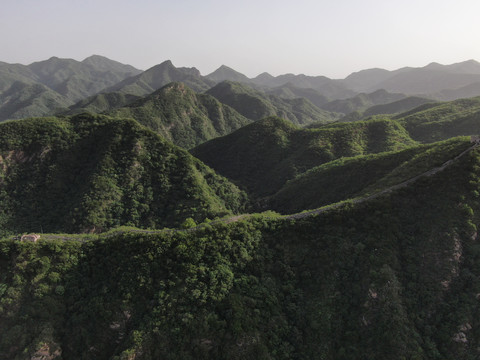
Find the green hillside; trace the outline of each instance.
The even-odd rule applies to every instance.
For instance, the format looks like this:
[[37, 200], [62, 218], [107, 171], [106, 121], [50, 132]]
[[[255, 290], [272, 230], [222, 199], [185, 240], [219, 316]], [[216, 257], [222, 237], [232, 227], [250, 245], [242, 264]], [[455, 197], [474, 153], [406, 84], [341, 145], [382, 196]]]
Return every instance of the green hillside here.
[[328, 125], [315, 129], [301, 129], [284, 120], [277, 118], [268, 118], [244, 127], [229, 135], [209, 141], [193, 149], [191, 153], [223, 175], [227, 177], [256, 196], [263, 196], [275, 193], [283, 186], [286, 181], [311, 168], [341, 157], [351, 156], [395, 150], [399, 150], [415, 143], [397, 122], [389, 120], [374, 120], [365, 122], [343, 123]]
[[478, 295], [480, 291], [480, 253], [476, 231], [479, 220], [479, 152], [470, 152], [441, 172], [374, 200], [342, 207], [297, 220], [256, 216], [238, 222], [222, 223], [190, 231], [166, 232], [153, 234], [117, 231], [91, 240], [66, 236], [57, 240], [46, 238], [35, 243], [6, 240], [0, 242], [0, 357], [8, 359], [48, 356], [67, 359], [353, 359], [392, 360], [415, 359], [476, 359], [480, 340]]
[[124, 225], [152, 228], [178, 226], [188, 217], [199, 221], [240, 211], [245, 203], [245, 195], [225, 179], [219, 176], [185, 151], [169, 143], [132, 120], [113, 119], [105, 116], [82, 114], [69, 118], [44, 118], [5, 122], [0, 125], [0, 231], [27, 232], [98, 232], [115, 226]]
[[397, 93], [390, 93], [384, 90], [378, 90], [370, 94], [363, 93], [359, 94], [353, 97], [346, 99], [338, 99], [327, 103], [322, 105], [322, 109], [335, 112], [346, 114], [356, 111], [363, 111], [372, 106], [390, 103], [396, 101], [403, 99], [407, 96], [406, 95]]
[[35, 75], [31, 69], [23, 65], [19, 64], [11, 64], [0, 62], [0, 93], [7, 90], [16, 82], [28, 84], [35, 84]]
[[27, 65], [0, 63], [0, 121], [11, 119], [51, 115], [57, 113], [60, 109], [64, 109], [83, 99], [119, 82], [127, 77], [135, 75], [142, 72], [134, 68], [100, 56], [92, 56], [81, 62], [71, 59], [62, 59], [54, 57], [44, 61], [37, 62]]
[[67, 111], [63, 113], [72, 115], [84, 112], [97, 113], [101, 113], [110, 111], [124, 106], [140, 98], [137, 96], [115, 92], [109, 93], [100, 93], [84, 99], [69, 107]]
[[402, 124], [405, 128], [415, 140], [428, 143], [446, 139], [456, 136], [480, 134], [480, 97], [464, 99], [449, 102], [425, 105], [409, 112], [400, 114], [394, 117], [398, 122]]
[[228, 106], [221, 103], [212, 96], [205, 94], [197, 94], [183, 83], [171, 83], [157, 91], [122, 108], [109, 112], [110, 116], [122, 118], [130, 117], [158, 133], [163, 137], [177, 145], [188, 149], [216, 137], [226, 135], [252, 121], [244, 117]]
[[469, 138], [458, 138], [448, 141], [426, 145], [415, 146], [399, 151], [342, 158], [330, 162], [311, 169], [289, 181], [274, 195], [269, 199], [266, 207], [287, 214], [298, 212], [308, 209], [313, 209], [360, 196], [375, 194], [387, 188], [401, 183], [432, 169], [440, 166], [453, 158], [472, 145]]
[[133, 75], [141, 73], [141, 70], [137, 69], [130, 65], [124, 64], [114, 60], [109, 59], [103, 56], [97, 55], [91, 55], [83, 60], [82, 63], [89, 65], [93, 67], [99, 71], [112, 72], [127, 75]]
[[93, 56], [81, 62], [71, 59], [64, 59], [53, 57], [47, 60], [33, 63], [27, 66], [35, 75], [35, 80], [39, 82], [64, 96], [72, 101], [76, 101], [94, 94], [121, 81], [126, 78], [142, 72], [130, 66], [127, 66], [103, 57], [103, 61], [99, 61], [101, 57], [97, 57]]
[[297, 88], [312, 89], [316, 91], [327, 98], [334, 99], [342, 99], [349, 98], [356, 95], [356, 91], [352, 90], [340, 80], [336, 80], [323, 76], [310, 76], [303, 74], [296, 75], [291, 73], [280, 75], [275, 77], [265, 72], [252, 79], [251, 82], [256, 85], [263, 87], [272, 88], [282, 87], [287, 84], [288, 84]]
[[0, 122], [10, 119], [19, 119], [28, 117], [41, 116], [50, 113], [54, 113], [66, 107], [72, 103], [67, 99], [56, 92], [40, 84], [30, 84], [17, 81], [10, 87], [0, 94]]
[[221, 102], [230, 106], [246, 117], [253, 120], [259, 120], [269, 116], [277, 116], [290, 121], [295, 124], [306, 125], [315, 122], [327, 123], [337, 119], [339, 115], [318, 108], [305, 98], [286, 99], [271, 95], [266, 94], [247, 85], [229, 81], [225, 81], [209, 89], [206, 93], [215, 97]]
[[311, 103], [320, 108], [325, 104], [329, 102], [329, 99], [318, 91], [314, 89], [304, 88], [300, 88], [288, 83], [281, 86], [274, 88], [265, 90], [268, 93], [282, 98], [291, 99], [300, 98], [304, 98], [308, 99]]
[[224, 64], [217, 69], [213, 72], [204, 77], [214, 82], [219, 83], [226, 80], [230, 81], [243, 82], [247, 83], [251, 80], [246, 76], [229, 67]]
[[119, 92], [139, 96], [147, 95], [172, 82], [183, 82], [195, 91], [200, 92], [205, 91], [215, 83], [201, 76], [200, 72], [195, 68], [176, 68], [169, 59], [166, 61], [151, 68], [138, 75], [130, 77], [105, 90], [105, 92]]
[[349, 122], [353, 121], [364, 120], [376, 115], [380, 115], [384, 114], [386, 115], [390, 114], [394, 115], [395, 114], [407, 112], [419, 108], [425, 104], [432, 104], [436, 102], [430, 99], [414, 96], [410, 96], [404, 98], [400, 100], [389, 103], [379, 105], [375, 105], [363, 110], [356, 110], [341, 118], [340, 121], [345, 122]]
[[377, 105], [370, 107], [364, 111], [363, 116], [366, 117], [382, 114], [393, 114], [405, 112], [413, 109], [424, 104], [433, 103], [434, 101], [426, 98], [413, 96], [410, 96], [403, 99], [385, 104]]
[[[480, 77], [480, 64], [473, 60], [448, 66], [432, 63], [423, 68], [404, 68], [393, 71], [373, 69], [358, 72], [341, 81], [321, 76], [261, 74], [253, 80], [224, 65], [204, 78], [196, 68], [176, 68], [169, 60], [144, 72], [95, 54], [82, 61], [55, 58], [28, 65], [0, 63], [0, 360], [217, 360], [479, 360], [480, 352], [480, 146], [480, 120], [480, 97], [434, 103], [414, 90], [430, 91], [440, 99], [475, 93]], [[396, 90], [417, 95], [390, 94]]]

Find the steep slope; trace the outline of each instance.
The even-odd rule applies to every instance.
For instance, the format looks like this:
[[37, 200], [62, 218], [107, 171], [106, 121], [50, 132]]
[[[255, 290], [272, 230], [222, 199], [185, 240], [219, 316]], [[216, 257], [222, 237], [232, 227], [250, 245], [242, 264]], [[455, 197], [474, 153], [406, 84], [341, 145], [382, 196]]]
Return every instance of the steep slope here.
[[367, 119], [376, 115], [389, 114], [395, 114], [407, 112], [414, 109], [418, 108], [423, 105], [430, 104], [434, 104], [436, 101], [426, 98], [414, 96], [409, 96], [400, 100], [385, 104], [372, 106], [362, 111], [357, 110], [341, 118], [340, 121], [345, 122], [363, 120]]
[[283, 98], [290, 99], [301, 98], [305, 98], [309, 100], [316, 106], [320, 108], [325, 104], [329, 102], [329, 99], [318, 91], [314, 89], [304, 88], [300, 88], [295, 86], [290, 83], [288, 83], [281, 86], [274, 88], [266, 90], [267, 93]]
[[339, 100], [335, 100], [328, 103], [322, 105], [322, 109], [335, 112], [346, 114], [356, 111], [362, 111], [372, 106], [391, 103], [405, 98], [407, 96], [403, 94], [393, 93], [389, 93], [384, 90], [379, 90], [369, 94], [362, 93], [348, 99]]
[[124, 65], [100, 56], [92, 56], [81, 62], [70, 59], [60, 59], [53, 56], [51, 59], [27, 65], [0, 63], [0, 96], [2, 100], [0, 104], [0, 121], [31, 116], [41, 116], [54, 114], [61, 108], [65, 108], [86, 97], [95, 94], [106, 87], [111, 86], [129, 76], [140, 73], [140, 71], [128, 65]]
[[166, 61], [153, 67], [138, 75], [128, 78], [113, 86], [105, 90], [105, 92], [119, 92], [132, 95], [141, 96], [149, 94], [172, 82], [182, 82], [184, 83], [195, 91], [200, 92], [204, 91], [211, 87], [214, 83], [209, 80], [204, 78], [196, 68], [176, 68], [169, 59]]
[[289, 181], [274, 195], [268, 201], [267, 208], [283, 213], [289, 214], [308, 209], [314, 209], [333, 203], [353, 198], [377, 193], [391, 186], [399, 184], [446, 163], [472, 145], [469, 138], [457, 138], [450, 140], [430, 145], [424, 145], [414, 146], [404, 150], [346, 158], [341, 158], [313, 168]]
[[435, 102], [433, 100], [426, 98], [413, 96], [409, 96], [409, 97], [385, 104], [377, 105], [370, 107], [363, 112], [363, 116], [366, 117], [382, 114], [393, 114], [405, 112], [416, 108], [422, 105]]
[[357, 93], [347, 87], [339, 80], [333, 80], [324, 76], [309, 76], [302, 74], [298, 75], [290, 74], [286, 74], [275, 77], [267, 73], [263, 73], [255, 78], [251, 79], [251, 82], [256, 85], [274, 88], [289, 84], [299, 88], [313, 89], [317, 91], [322, 95], [328, 98], [335, 99], [339, 99], [348, 98], [353, 96]]
[[32, 70], [26, 66], [19, 64], [11, 64], [0, 62], [0, 93], [8, 89], [16, 82], [28, 84], [36, 84], [36, 77]]
[[376, 120], [364, 122], [346, 123], [324, 126], [317, 129], [300, 129], [285, 121], [277, 118], [268, 118], [244, 127], [229, 135], [209, 141], [193, 149], [192, 154], [197, 157], [220, 173], [246, 189], [255, 197], [260, 197], [273, 194], [283, 186], [286, 181], [311, 168], [330, 161], [340, 157], [382, 152], [392, 150], [398, 150], [415, 143], [397, 122], [389, 120]]
[[97, 113], [101, 113], [110, 111], [124, 106], [140, 98], [140, 97], [133, 95], [126, 94], [117, 92], [112, 92], [108, 93], [100, 93], [84, 99], [72, 105], [66, 110], [61, 113], [66, 114], [76, 114], [84, 112]]
[[197, 94], [183, 83], [170, 83], [159, 90], [122, 108], [109, 112], [110, 116], [123, 118], [130, 117], [158, 133], [168, 140], [179, 146], [186, 148], [191, 148], [213, 138], [225, 135], [251, 122], [252, 121], [244, 117], [228, 106], [221, 103], [212, 96], [205, 94]]
[[31, 231], [64, 232], [99, 231], [120, 225], [151, 227], [177, 226], [190, 217], [197, 221], [224, 215], [240, 209], [245, 201], [244, 195], [234, 186], [180, 148], [174, 146], [132, 120], [111, 119], [105, 116], [83, 114], [70, 118], [44, 118], [4, 122], [0, 126], [0, 231], [26, 232]]
[[243, 82], [247, 83], [251, 80], [246, 76], [231, 68], [225, 65], [221, 65], [218, 69], [204, 77], [216, 83], [228, 80], [228, 81]]
[[19, 119], [29, 117], [39, 116], [50, 113], [54, 113], [67, 107], [70, 103], [70, 101], [56, 92], [40, 84], [30, 84], [17, 81], [11, 87], [0, 93], [0, 121], [11, 119]]
[[338, 115], [318, 108], [305, 98], [285, 99], [272, 95], [268, 95], [260, 91], [243, 84], [227, 81], [225, 81], [209, 89], [206, 93], [215, 97], [221, 102], [230, 106], [246, 117], [253, 120], [258, 120], [270, 116], [276, 116], [284, 118], [295, 124], [306, 125], [315, 122], [319, 122], [323, 123], [330, 122], [338, 118]]
[[480, 98], [461, 99], [450, 102], [431, 104], [426, 104], [408, 112], [393, 117], [403, 125], [414, 139], [423, 142], [432, 142], [447, 139], [451, 137], [465, 135], [476, 135], [480, 134]]
[[140, 74], [142, 71], [137, 69], [130, 65], [124, 64], [107, 58], [103, 56], [97, 55], [91, 55], [83, 60], [82, 63], [89, 65], [93, 67], [99, 71], [112, 72], [120, 74], [125, 74], [124, 76]]
[[[97, 57], [87, 58], [84, 62], [80, 62], [70, 59], [62, 59], [53, 57], [47, 60], [33, 63], [28, 66], [33, 72], [39, 82], [61, 94], [72, 101], [77, 101], [81, 99], [94, 94], [106, 88], [115, 84], [128, 77], [141, 72], [141, 71], [128, 66], [121, 66], [116, 62], [107, 62], [107, 59], [100, 62]], [[108, 68], [107, 64], [113, 64], [113, 68]]]
[[373, 360], [432, 359], [477, 359], [480, 339], [478, 295], [480, 291], [480, 254], [476, 229], [479, 224], [479, 155], [477, 150], [469, 153], [442, 171], [371, 201], [356, 203], [297, 220], [257, 216], [243, 221], [211, 226], [184, 232], [142, 233], [114, 233], [92, 241], [39, 240], [37, 244], [6, 240], [0, 241], [0, 357], [10, 359], [60, 355], [64, 360], [125, 358], [146, 359], [369, 359]]

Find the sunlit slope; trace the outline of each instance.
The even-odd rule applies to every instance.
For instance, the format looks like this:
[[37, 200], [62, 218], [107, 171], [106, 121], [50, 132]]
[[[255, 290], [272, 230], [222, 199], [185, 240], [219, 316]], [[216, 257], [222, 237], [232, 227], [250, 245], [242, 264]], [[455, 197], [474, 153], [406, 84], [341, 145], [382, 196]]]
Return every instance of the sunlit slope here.
[[389, 120], [376, 120], [364, 122], [346, 123], [325, 126], [317, 129], [301, 129], [284, 120], [277, 118], [267, 118], [245, 127], [229, 135], [212, 140], [193, 149], [192, 153], [221, 174], [227, 177], [256, 196], [263, 196], [275, 193], [289, 180], [311, 168], [331, 161], [340, 157], [351, 156], [395, 150], [399, 150], [415, 143], [397, 122]]
[[187, 232], [169, 232], [149, 235], [119, 232], [87, 242], [39, 240], [37, 244], [6, 240], [0, 242], [0, 356], [14, 359], [58, 352], [64, 359], [93, 358], [179, 359], [244, 358], [290, 359], [294, 358], [353, 359], [474, 359], [478, 354], [479, 331], [480, 255], [476, 230], [479, 220], [479, 153], [475, 149], [441, 172], [422, 178], [406, 187], [367, 202], [352, 204], [296, 221], [259, 216], [238, 222], [223, 223]]
[[235, 186], [183, 150], [166, 141], [156, 134], [132, 120], [113, 119], [105, 116], [83, 114], [69, 118], [43, 118], [5, 122], [0, 125], [0, 230], [4, 232], [66, 232], [101, 231], [117, 225], [129, 225], [154, 228], [179, 225], [189, 216], [198, 221], [239, 211], [245, 203], [245, 197]]

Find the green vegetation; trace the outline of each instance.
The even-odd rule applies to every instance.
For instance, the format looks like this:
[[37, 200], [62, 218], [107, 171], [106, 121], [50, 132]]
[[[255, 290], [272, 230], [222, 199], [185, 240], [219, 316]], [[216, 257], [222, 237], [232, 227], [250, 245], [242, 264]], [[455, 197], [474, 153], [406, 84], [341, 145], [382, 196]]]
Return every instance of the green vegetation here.
[[449, 102], [424, 105], [424, 106], [406, 113], [397, 115], [394, 119], [400, 122], [411, 135], [413, 139], [423, 142], [433, 142], [446, 139], [455, 136], [480, 134], [480, 97], [464, 99]]
[[5, 122], [0, 125], [0, 231], [25, 232], [96, 232], [120, 225], [154, 228], [179, 225], [189, 217], [199, 221], [241, 211], [246, 203], [245, 195], [229, 182], [215, 173], [185, 151], [170, 144], [132, 120], [121, 120], [98, 115], [81, 114], [70, 118], [47, 118]]
[[293, 359], [447, 359], [475, 359], [478, 355], [478, 295], [480, 291], [480, 254], [475, 233], [480, 211], [478, 199], [480, 154], [474, 150], [443, 171], [421, 179], [408, 187], [368, 202], [350, 205], [296, 221], [258, 216], [234, 223], [219, 223], [193, 230], [149, 234], [112, 232], [91, 242], [40, 240], [36, 243], [23, 243], [11, 240], [0, 241], [0, 358], [30, 358], [41, 352], [60, 353], [63, 359]]
[[158, 133], [163, 137], [177, 145], [188, 149], [216, 137], [226, 135], [251, 122], [228, 106], [221, 103], [213, 97], [205, 94], [197, 94], [183, 83], [171, 83], [157, 91], [122, 108], [109, 112], [110, 116], [121, 118], [133, 118], [142, 124]]
[[289, 99], [304, 98], [309, 100], [313, 104], [319, 108], [323, 108], [321, 106], [329, 102], [329, 99], [318, 91], [314, 89], [308, 88], [300, 88], [295, 86], [290, 83], [288, 83], [281, 86], [272, 89], [268, 89], [267, 93], [283, 98]]
[[393, 102], [385, 104], [373, 106], [365, 110], [363, 114], [365, 117], [382, 114], [393, 114], [405, 112], [413, 109], [424, 104], [432, 103], [433, 101], [429, 99], [420, 97], [410, 96], [403, 99]]
[[70, 59], [62, 59], [54, 57], [47, 60], [33, 63], [27, 66], [35, 75], [34, 80], [38, 81], [72, 101], [76, 101], [92, 95], [129, 77], [140, 73], [141, 71], [130, 66], [122, 64], [100, 56], [92, 56], [80, 62]]
[[368, 108], [372, 106], [389, 103], [403, 99], [407, 96], [403, 94], [393, 93], [389, 93], [384, 90], [378, 90], [374, 92], [369, 94], [363, 93], [357, 95], [351, 98], [345, 99], [338, 99], [327, 103], [321, 106], [324, 109], [330, 111], [346, 114], [357, 111], [364, 111]]
[[400, 151], [341, 158], [311, 169], [289, 181], [276, 194], [269, 198], [267, 207], [288, 214], [299, 212], [306, 209], [313, 209], [348, 199], [370, 195], [406, 181], [441, 165], [452, 159], [466, 149], [471, 146], [469, 139], [459, 138], [429, 145], [414, 146]]
[[[476, 62], [393, 71], [373, 69], [355, 74], [344, 80], [288, 74], [275, 77], [265, 73], [252, 80], [225, 66], [204, 78], [195, 68], [175, 68], [169, 60], [144, 72], [96, 55], [80, 62], [55, 58], [28, 66], [0, 63], [0, 119], [38, 115], [69, 106], [66, 115], [1, 122], [0, 128], [0, 359], [31, 360], [89, 359], [134, 360], [174, 359], [477, 360], [480, 353], [480, 249], [477, 228], [480, 224], [480, 149], [464, 135], [479, 135], [480, 98], [425, 104], [426, 99], [381, 91], [357, 95], [346, 86], [367, 92], [383, 84], [389, 89], [435, 88], [449, 80], [459, 89], [442, 88], [442, 96], [476, 91], [480, 68]], [[338, 112], [351, 113], [340, 121]]]
[[431, 104], [435, 101], [425, 98], [413, 96], [409, 96], [400, 100], [389, 103], [379, 105], [375, 105], [367, 108], [363, 110], [356, 110], [343, 117], [340, 121], [344, 122], [348, 122], [368, 119], [368, 118], [376, 115], [387, 114], [395, 114], [402, 113], [419, 108], [425, 104]]
[[278, 191], [286, 182], [309, 169], [341, 157], [383, 152], [402, 149], [415, 143], [400, 125], [394, 121], [381, 119], [364, 122], [330, 124], [313, 129], [301, 129], [284, 120], [277, 118], [267, 118], [247, 126], [227, 136], [209, 141], [193, 149], [192, 153], [197, 157], [220, 173], [246, 189], [255, 197], [270, 195]]
[[68, 106], [71, 102], [66, 98], [54, 91], [41, 84], [29, 84], [17, 81], [13, 83], [10, 87], [0, 94], [0, 122], [9, 119], [17, 119], [29, 117], [40, 116], [53, 113]]
[[149, 94], [172, 82], [182, 82], [195, 91], [200, 92], [207, 90], [215, 83], [202, 77], [197, 69], [193, 68], [177, 68], [168, 60], [147, 70], [140, 74], [127, 78], [104, 91], [109, 92], [118, 92], [138, 96], [144, 96]]
[[84, 99], [69, 107], [67, 111], [63, 113], [72, 115], [84, 112], [97, 113], [101, 113], [110, 111], [124, 106], [140, 98], [139, 97], [132, 95], [125, 94], [116, 92], [110, 93], [101, 93]]
[[53, 57], [48, 60], [34, 63], [27, 66], [18, 64], [12, 64], [0, 63], [0, 121], [37, 116], [51, 115], [86, 97], [93, 95], [107, 87], [111, 86], [128, 77], [139, 73], [140, 71], [130, 66], [119, 63], [100, 56], [92, 56], [81, 62], [70, 59], [61, 59]]
[[326, 123], [336, 120], [339, 116], [337, 114], [320, 109], [311, 103], [308, 99], [304, 98], [285, 99], [253, 89], [247, 85], [230, 81], [225, 81], [209, 89], [206, 93], [215, 97], [221, 102], [230, 106], [247, 118], [254, 120], [259, 120], [269, 116], [277, 116], [290, 121], [295, 124], [306, 125], [315, 122]]
[[250, 82], [250, 79], [244, 75], [227, 66], [223, 65], [216, 70], [210, 74], [209, 74], [204, 77], [214, 82], [219, 83], [226, 80], [230, 81], [243, 82], [247, 83]]

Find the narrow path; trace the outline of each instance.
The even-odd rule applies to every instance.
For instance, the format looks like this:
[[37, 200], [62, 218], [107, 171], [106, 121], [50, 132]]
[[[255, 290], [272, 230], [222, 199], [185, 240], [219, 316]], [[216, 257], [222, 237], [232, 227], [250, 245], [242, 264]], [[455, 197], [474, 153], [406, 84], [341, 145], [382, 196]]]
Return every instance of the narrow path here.
[[[445, 169], [469, 152], [480, 146], [480, 142], [476, 142], [476, 143], [452, 159], [449, 160], [440, 166], [424, 172], [414, 177], [380, 191], [374, 194], [365, 197], [353, 199], [349, 202], [356, 204], [374, 199], [398, 189], [403, 188], [418, 180], [420, 178], [433, 175]], [[125, 230], [119, 230], [107, 235], [103, 235], [106, 237], [112, 237], [119, 234], [130, 233], [153, 234], [184, 232], [193, 232], [201, 229], [207, 226], [221, 223], [226, 224], [236, 222], [254, 215], [250, 214], [243, 214], [241, 215], [237, 215], [224, 219], [219, 219], [187, 229], [172, 229], [150, 230], [137, 229]], [[275, 217], [271, 217], [271, 219], [289, 220], [292, 219], [300, 219], [319, 214], [329, 210], [345, 206], [346, 202], [340, 202], [316, 209], [300, 213]], [[72, 237], [67, 238], [61, 234], [57, 235], [51, 234], [53, 235], [41, 235], [42, 239], [72, 240]], [[86, 239], [79, 239], [79, 241], [86, 241]]]
[[[364, 197], [351, 200], [354, 204], [360, 203], [377, 198], [385, 194], [390, 193], [395, 190], [406, 187], [408, 185], [416, 181], [420, 178], [433, 175], [443, 170], [452, 164], [467, 153], [480, 146], [480, 143], [476, 143], [465, 150], [454, 158], [449, 160], [440, 166], [429, 170], [414, 177], [404, 181], [400, 183], [389, 187], [383, 190], [371, 195]], [[322, 207], [322, 208], [300, 213], [297, 214], [287, 215], [281, 218], [288, 219], [298, 219], [303, 218], [321, 213], [331, 209], [338, 208], [345, 204], [342, 202]]]
[[[351, 200], [354, 204], [362, 203], [374, 199], [398, 189], [403, 188], [418, 180], [420, 178], [433, 175], [443, 170], [451, 165], [466, 154], [476, 148], [480, 146], [480, 143], [475, 143], [452, 159], [449, 160], [440, 166], [424, 172], [416, 176], [371, 195], [364, 197]], [[319, 214], [332, 209], [339, 208], [345, 205], [345, 201], [333, 204], [324, 207], [300, 213], [270, 218], [273, 219], [279, 219], [284, 220], [299, 219]], [[187, 229], [175, 229], [153, 230], [131, 230], [131, 232], [145, 233], [149, 234], [158, 233], [169, 232], [186, 231], [190, 232], [198, 230], [206, 226], [202, 223], [201, 225]], [[252, 216], [251, 214], [246, 214], [242, 215], [238, 215], [225, 219], [216, 220], [209, 223], [211, 225], [219, 223], [224, 223], [226, 224], [238, 221]]]

